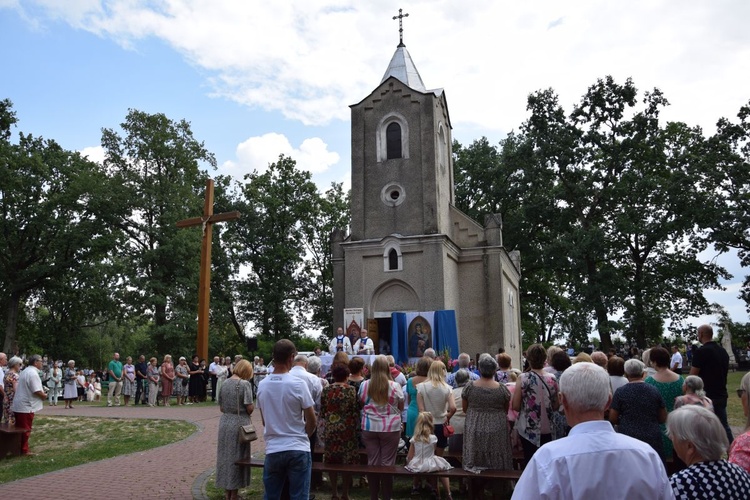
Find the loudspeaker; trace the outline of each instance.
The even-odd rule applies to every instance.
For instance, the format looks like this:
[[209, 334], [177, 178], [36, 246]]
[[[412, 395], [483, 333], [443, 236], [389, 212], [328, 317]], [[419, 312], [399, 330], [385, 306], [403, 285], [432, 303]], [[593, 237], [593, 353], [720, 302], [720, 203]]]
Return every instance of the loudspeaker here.
[[246, 339], [247, 345], [247, 349], [252, 352], [256, 351], [258, 348], [258, 339], [254, 337], [249, 337]]

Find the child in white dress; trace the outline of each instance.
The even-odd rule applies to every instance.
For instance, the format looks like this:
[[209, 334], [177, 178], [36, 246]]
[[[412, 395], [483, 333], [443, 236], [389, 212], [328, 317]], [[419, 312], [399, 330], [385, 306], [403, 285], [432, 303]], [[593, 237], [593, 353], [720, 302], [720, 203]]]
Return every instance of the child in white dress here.
[[[407, 456], [407, 462], [406, 469], [412, 472], [420, 473], [423, 472], [432, 472], [451, 469], [452, 467], [444, 458], [435, 455], [435, 446], [437, 442], [437, 438], [434, 434], [434, 426], [432, 413], [423, 411], [418, 414], [413, 436], [410, 441], [410, 447]], [[452, 500], [448, 477], [441, 477], [441, 482], [447, 493], [448, 500]], [[437, 485], [434, 477], [428, 479], [432, 488], [436, 490]]]

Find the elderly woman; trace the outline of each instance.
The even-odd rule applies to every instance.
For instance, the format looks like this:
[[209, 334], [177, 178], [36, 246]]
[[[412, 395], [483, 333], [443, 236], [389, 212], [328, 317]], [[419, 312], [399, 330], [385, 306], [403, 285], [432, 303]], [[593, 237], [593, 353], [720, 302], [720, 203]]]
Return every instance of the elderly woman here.
[[[336, 363], [331, 370], [334, 382], [322, 389], [320, 419], [324, 424], [323, 430], [325, 445], [323, 463], [348, 464], [359, 464], [357, 423], [360, 415], [356, 390], [347, 382], [350, 373], [347, 363]], [[348, 500], [352, 479], [350, 474], [343, 474], [342, 499]], [[338, 474], [330, 471], [329, 475], [333, 499], [338, 499]]]
[[160, 368], [162, 389], [161, 393], [165, 406], [170, 406], [170, 402], [173, 390], [173, 384], [175, 377], [175, 370], [172, 361], [172, 356], [168, 354], [164, 356], [162, 364]]
[[[391, 465], [395, 463], [401, 431], [401, 413], [404, 403], [403, 391], [399, 384], [391, 380], [388, 362], [384, 355], [375, 356], [372, 366], [370, 379], [363, 382], [360, 387], [358, 397], [362, 411], [361, 425], [363, 442], [367, 451], [368, 465]], [[393, 480], [391, 475], [368, 474], [371, 499], [376, 499], [381, 493], [384, 500], [391, 499]]]
[[501, 353], [496, 355], [496, 361], [498, 365], [498, 369], [495, 375], [495, 380], [500, 383], [506, 384], [510, 382], [510, 371], [512, 367], [512, 359], [510, 355], [506, 353]]
[[65, 402], [65, 409], [73, 409], [73, 402], [78, 399], [78, 390], [77, 392], [78, 383], [77, 374], [75, 368], [75, 360], [69, 360], [67, 367], [65, 370], [63, 375], [64, 387], [63, 397]]
[[238, 489], [248, 486], [250, 482], [250, 476], [249, 467], [235, 465], [236, 461], [250, 456], [250, 443], [240, 444], [238, 440], [238, 433], [240, 426], [250, 424], [250, 417], [254, 409], [252, 394], [252, 385], [250, 381], [253, 377], [253, 367], [249, 361], [243, 359], [236, 364], [233, 375], [223, 383], [219, 397], [219, 406], [222, 414], [219, 423], [217, 446], [217, 458], [215, 484], [216, 488], [225, 489], [225, 499], [238, 499]]
[[[189, 380], [189, 369], [187, 365], [187, 361], [185, 357], [179, 357], [178, 364], [175, 368], [175, 374], [174, 389], [177, 405], [185, 405], [189, 392], [188, 388]], [[220, 371], [218, 376], [217, 389], [217, 394], [220, 394], [220, 387], [219, 383], [223, 381], [220, 375], [222, 371]], [[226, 377], [226, 370], [224, 370], [224, 380]]]
[[124, 406], [128, 406], [131, 397], [135, 397], [137, 387], [135, 367], [132, 362], [132, 357], [128, 356], [123, 367], [123, 381], [122, 394], [124, 397]]
[[667, 425], [667, 432], [673, 443], [675, 452], [689, 467], [670, 476], [670, 482], [677, 500], [710, 499], [717, 498], [743, 500], [747, 499], [750, 492], [750, 474], [737, 464], [724, 461], [722, 457], [728, 446], [728, 440], [722, 424], [713, 412], [697, 405], [686, 405], [669, 414]]
[[[15, 425], [15, 414], [11, 409], [14, 397], [16, 392], [20, 369], [22, 362], [21, 358], [13, 355], [8, 362], [8, 370], [2, 380], [5, 393], [5, 397], [3, 401], [2, 412], [2, 421], [11, 425]], [[0, 370], [0, 374], [3, 374], [2, 370]]]
[[741, 466], [750, 474], [750, 371], [743, 376], [740, 384], [740, 388], [737, 392], [741, 400], [744, 414], [746, 418], [744, 433], [736, 437], [732, 443], [729, 453], [729, 462], [734, 463]]
[[667, 417], [667, 412], [663, 398], [653, 386], [644, 383], [644, 364], [636, 359], [630, 359], [625, 362], [624, 367], [625, 374], [629, 382], [615, 392], [609, 412], [609, 420], [614, 425], [618, 425], [617, 430], [621, 433], [643, 441], [652, 446], [664, 461], [664, 455], [661, 429], [659, 424], [664, 423]]
[[702, 379], [695, 375], [689, 375], [684, 380], [682, 387], [682, 391], [683, 395], [677, 397], [674, 401], [674, 409], [690, 404], [702, 406], [709, 410], [713, 411], [713, 403], [706, 395], [704, 388], [704, 384]]
[[454, 380], [457, 387], [452, 390], [453, 397], [456, 408], [456, 411], [451, 419], [454, 430], [454, 434], [448, 438], [448, 447], [451, 452], [461, 453], [463, 449], [463, 437], [465, 426], [465, 413], [463, 409], [463, 391], [470, 379], [469, 372], [465, 369], [460, 369], [456, 372]]
[[[512, 469], [512, 452], [508, 429], [507, 414], [511, 398], [511, 394], [504, 384], [500, 384], [493, 379], [497, 369], [496, 361], [489, 355], [481, 355], [478, 364], [480, 379], [469, 383], [463, 391], [462, 408], [466, 415], [464, 434], [463, 459], [463, 469], [478, 473], [483, 469]], [[502, 488], [493, 487], [493, 498], [503, 493]], [[545, 353], [539, 369], [543, 368]], [[535, 359], [535, 365], [539, 366], [538, 360]]]
[[618, 356], [613, 356], [608, 360], [606, 368], [609, 374], [612, 394], [616, 393], [616, 390], [628, 383], [627, 379], [624, 375], [624, 366], [625, 360]]
[[159, 370], [157, 366], [157, 357], [150, 357], [149, 364], [147, 370], [147, 380], [149, 385], [148, 406], [150, 407], [154, 407], [157, 401], [159, 377]]
[[558, 409], [558, 385], [554, 375], [548, 373], [543, 370], [547, 355], [546, 351], [541, 344], [534, 344], [528, 348], [527, 355], [530, 371], [522, 374], [516, 384], [511, 403], [513, 410], [519, 412], [515, 427], [520, 438], [523, 449], [525, 463], [530, 460], [539, 447], [555, 438], [553, 434], [554, 428], [554, 414]]

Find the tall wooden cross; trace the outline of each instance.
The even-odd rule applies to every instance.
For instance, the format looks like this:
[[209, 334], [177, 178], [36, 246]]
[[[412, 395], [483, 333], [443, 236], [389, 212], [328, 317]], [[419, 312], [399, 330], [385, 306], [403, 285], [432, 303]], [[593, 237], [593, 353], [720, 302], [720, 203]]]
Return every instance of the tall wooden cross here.
[[196, 344], [196, 353], [203, 359], [208, 359], [208, 331], [210, 288], [212, 231], [213, 223], [239, 219], [241, 214], [237, 211], [213, 214], [214, 196], [214, 183], [213, 179], [207, 179], [204, 205], [203, 216], [190, 218], [177, 222], [177, 227], [182, 228], [202, 225], [203, 231], [199, 280], [198, 330]]
[[400, 47], [404, 46], [403, 41], [403, 18], [407, 17], [410, 15], [408, 13], [404, 14], [403, 15], [402, 10], [400, 7], [399, 11], [399, 15], [397, 16], [393, 16], [393, 20], [399, 19], [399, 34], [400, 40], [399, 47]]

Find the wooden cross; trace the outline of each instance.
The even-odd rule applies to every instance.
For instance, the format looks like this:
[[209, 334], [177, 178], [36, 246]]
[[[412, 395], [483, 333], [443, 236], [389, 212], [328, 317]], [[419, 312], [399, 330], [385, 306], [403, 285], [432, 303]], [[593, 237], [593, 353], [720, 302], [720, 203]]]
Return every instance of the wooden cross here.
[[213, 214], [214, 194], [214, 183], [213, 179], [207, 179], [203, 213], [203, 217], [194, 217], [176, 222], [178, 228], [197, 226], [202, 226], [203, 232], [199, 281], [198, 330], [196, 344], [196, 353], [203, 359], [208, 359], [208, 330], [210, 287], [210, 274], [212, 235], [212, 227], [214, 223], [238, 219], [240, 218], [240, 213], [235, 211], [217, 214]]
[[404, 46], [403, 41], [403, 26], [402, 24], [403, 18], [407, 17], [410, 15], [408, 13], [404, 14], [402, 14], [402, 10], [400, 7], [399, 11], [399, 15], [397, 16], [393, 16], [393, 20], [399, 19], [399, 34], [400, 40], [399, 47], [400, 47]]

